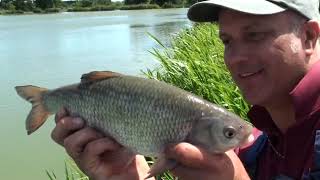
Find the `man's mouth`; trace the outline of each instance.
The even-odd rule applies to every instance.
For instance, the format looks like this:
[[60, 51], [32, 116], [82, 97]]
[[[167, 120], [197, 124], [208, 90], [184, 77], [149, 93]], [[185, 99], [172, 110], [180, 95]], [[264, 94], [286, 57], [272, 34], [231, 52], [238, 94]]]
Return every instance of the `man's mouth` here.
[[259, 70], [251, 72], [240, 73], [239, 76], [241, 78], [247, 78], [258, 74], [262, 72], [263, 70], [264, 69], [259, 69]]

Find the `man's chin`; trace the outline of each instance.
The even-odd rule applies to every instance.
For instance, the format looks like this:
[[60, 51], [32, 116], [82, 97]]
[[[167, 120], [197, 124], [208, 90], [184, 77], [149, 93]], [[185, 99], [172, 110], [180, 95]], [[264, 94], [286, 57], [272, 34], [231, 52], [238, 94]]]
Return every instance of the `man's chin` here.
[[247, 103], [251, 105], [258, 105], [262, 106], [266, 104], [267, 102], [266, 98], [260, 93], [256, 95], [254, 95], [254, 96], [250, 94], [251, 95], [244, 94], [244, 98]]

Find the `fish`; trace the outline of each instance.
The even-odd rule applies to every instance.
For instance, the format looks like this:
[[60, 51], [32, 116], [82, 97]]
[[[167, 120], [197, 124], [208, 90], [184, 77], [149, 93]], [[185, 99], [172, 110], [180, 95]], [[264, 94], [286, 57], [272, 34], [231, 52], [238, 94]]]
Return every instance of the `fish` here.
[[87, 125], [100, 131], [113, 139], [133, 153], [151, 157], [158, 157], [156, 161], [149, 171], [148, 177], [154, 176], [166, 170], [171, 169], [176, 166], [176, 162], [166, 159], [164, 155], [164, 148], [169, 144], [183, 142], [187, 142], [204, 149], [211, 153], [222, 153], [239, 146], [243, 145], [252, 141], [252, 126], [235, 114], [222, 107], [184, 90], [177, 87], [161, 81], [134, 76], [126, 75], [110, 71], [94, 71], [82, 75], [80, 82], [53, 89], [48, 89], [31, 85], [20, 86], [16, 86], [15, 89], [18, 95], [32, 104], [32, 108], [26, 119], [26, 126], [27, 134], [29, 135], [36, 131], [47, 120], [49, 116], [56, 113], [63, 108], [67, 109], [71, 116], [80, 117], [84, 120]]

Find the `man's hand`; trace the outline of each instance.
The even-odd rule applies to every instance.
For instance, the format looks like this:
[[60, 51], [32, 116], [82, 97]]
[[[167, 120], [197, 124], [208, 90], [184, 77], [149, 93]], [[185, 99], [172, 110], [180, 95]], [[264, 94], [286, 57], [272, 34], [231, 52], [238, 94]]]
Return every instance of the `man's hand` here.
[[67, 153], [71, 156], [82, 171], [90, 177], [90, 179], [99, 180], [111, 180], [115, 179], [120, 180], [139, 180], [145, 177], [149, 169], [149, 167], [143, 156], [135, 155], [133, 154], [110, 138], [106, 137], [99, 132], [89, 127], [85, 126], [84, 122], [79, 118], [69, 117], [65, 110], [61, 110], [56, 116], [56, 126], [52, 132], [52, 139], [59, 144], [65, 147]]
[[179, 177], [179, 180], [248, 180], [250, 179], [245, 169], [237, 155], [231, 150], [225, 153], [221, 154], [211, 154], [199, 148], [188, 143], [181, 143], [169, 146], [166, 150], [166, 156], [167, 158], [176, 160], [178, 162], [178, 166], [171, 170], [174, 175]]
[[[52, 132], [52, 139], [59, 144], [65, 147], [67, 153], [71, 156], [82, 171], [92, 179], [97, 180], [142, 180], [147, 174], [149, 167], [143, 156], [133, 154], [110, 138], [104, 136], [99, 132], [86, 126], [80, 118], [75, 118], [68, 116], [67, 112], [64, 110], [56, 114], [56, 126]], [[232, 150], [225, 153], [213, 155], [199, 148], [188, 143], [180, 143], [168, 147], [165, 152], [167, 158], [176, 160], [179, 164], [172, 171], [174, 175], [178, 176], [180, 180], [212, 180], [216, 179], [223, 180], [248, 180], [249, 178], [242, 164], [237, 156]]]

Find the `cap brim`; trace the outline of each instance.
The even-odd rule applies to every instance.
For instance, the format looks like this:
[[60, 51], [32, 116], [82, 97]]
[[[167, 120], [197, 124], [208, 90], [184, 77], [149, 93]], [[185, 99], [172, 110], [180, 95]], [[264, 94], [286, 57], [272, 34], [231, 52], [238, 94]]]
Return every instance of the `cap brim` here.
[[221, 8], [225, 8], [245, 13], [257, 15], [266, 15], [278, 13], [283, 11], [286, 10], [286, 9], [279, 6], [266, 0], [248, 0], [244, 1], [238, 0], [211, 0], [207, 1], [203, 1], [195, 4], [190, 7], [187, 14], [189, 19], [196, 22], [210, 22], [217, 21], [218, 19], [218, 15], [219, 11]]

